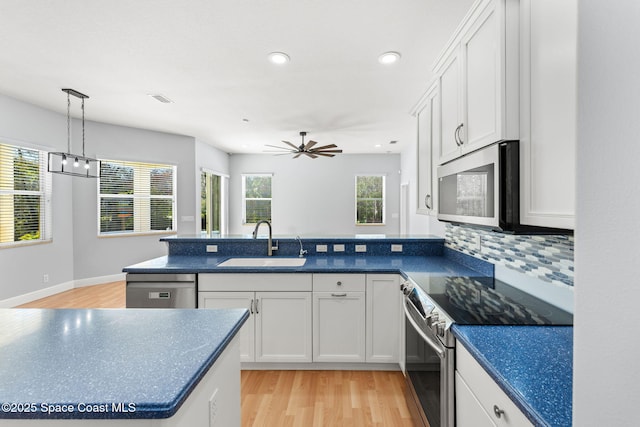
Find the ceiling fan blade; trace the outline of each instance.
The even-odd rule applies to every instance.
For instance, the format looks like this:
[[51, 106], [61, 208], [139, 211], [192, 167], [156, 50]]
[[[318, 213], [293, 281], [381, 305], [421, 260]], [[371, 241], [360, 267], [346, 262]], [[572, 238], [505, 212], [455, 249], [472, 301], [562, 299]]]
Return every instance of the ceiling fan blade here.
[[[294, 151], [286, 147], [271, 145], [267, 144], [264, 146], [274, 148], [282, 151], [283, 150], [287, 150], [285, 151], [290, 152]], [[295, 151], [297, 151], [296, 149]]]
[[338, 147], [334, 144], [331, 144], [323, 146], [317, 147], [313, 150], [320, 150], [327, 149], [336, 148]]
[[335, 155], [333, 154], [329, 154], [325, 152], [314, 152], [314, 155], [328, 157], [334, 157]]
[[307, 154], [303, 152], [299, 152], [293, 156], [293, 159], [295, 159], [299, 157], [303, 154]]
[[296, 152], [299, 151], [299, 147], [298, 147], [291, 143], [287, 141], [282, 140], [282, 142], [292, 147]]
[[322, 152], [323, 153], [342, 153], [342, 151], [341, 149], [331, 150], [324, 150], [316, 149], [314, 150], [310, 150], [310, 152], [317, 154]]
[[318, 156], [316, 154], [309, 152], [306, 151], [300, 154], [304, 154], [312, 158], [313, 159], [317, 158]]
[[312, 140], [308, 141], [308, 142], [305, 147], [305, 150], [309, 150], [312, 147], [317, 144], [317, 142]]

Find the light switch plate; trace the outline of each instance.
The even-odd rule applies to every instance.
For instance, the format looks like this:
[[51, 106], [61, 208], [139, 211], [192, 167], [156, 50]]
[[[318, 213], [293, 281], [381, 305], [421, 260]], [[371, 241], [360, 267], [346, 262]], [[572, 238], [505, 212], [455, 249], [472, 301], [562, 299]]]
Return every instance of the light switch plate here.
[[324, 253], [328, 252], [328, 248], [327, 245], [316, 245], [316, 252], [319, 253]]
[[216, 245], [206, 245], [206, 251], [209, 253], [217, 253], [218, 251], [218, 246]]
[[334, 244], [333, 247], [333, 251], [336, 252], [344, 252], [345, 250], [345, 245], [343, 244]]
[[391, 252], [401, 252], [403, 251], [403, 247], [402, 244], [392, 244], [391, 247]]
[[361, 244], [359, 245], [355, 245], [355, 252], [360, 253], [366, 252], [367, 251], [367, 247], [365, 244]]

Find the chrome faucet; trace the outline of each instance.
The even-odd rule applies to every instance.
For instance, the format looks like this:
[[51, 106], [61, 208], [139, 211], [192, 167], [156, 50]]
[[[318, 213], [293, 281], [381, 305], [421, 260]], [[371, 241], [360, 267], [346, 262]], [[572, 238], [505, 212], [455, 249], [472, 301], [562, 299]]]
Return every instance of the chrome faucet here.
[[262, 220], [257, 223], [255, 228], [252, 234], [254, 240], [255, 238], [256, 240], [257, 236], [259, 227], [262, 223], [267, 224], [269, 233], [268, 236], [268, 250], [267, 254], [268, 256], [272, 256], [273, 254], [273, 250], [278, 250], [277, 241], [275, 246], [273, 246], [272, 239], [272, 228], [270, 222], [266, 220]]
[[302, 241], [299, 235], [295, 238], [299, 241], [300, 245], [299, 257], [305, 257], [303, 256], [309, 252], [303, 248]]

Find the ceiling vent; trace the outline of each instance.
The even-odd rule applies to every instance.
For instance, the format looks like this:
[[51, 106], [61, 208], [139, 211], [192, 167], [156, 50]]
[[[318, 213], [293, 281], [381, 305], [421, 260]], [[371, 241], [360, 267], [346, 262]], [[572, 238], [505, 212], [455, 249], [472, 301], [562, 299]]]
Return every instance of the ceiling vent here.
[[174, 103], [170, 99], [161, 94], [150, 94], [149, 96], [153, 98], [162, 103]]

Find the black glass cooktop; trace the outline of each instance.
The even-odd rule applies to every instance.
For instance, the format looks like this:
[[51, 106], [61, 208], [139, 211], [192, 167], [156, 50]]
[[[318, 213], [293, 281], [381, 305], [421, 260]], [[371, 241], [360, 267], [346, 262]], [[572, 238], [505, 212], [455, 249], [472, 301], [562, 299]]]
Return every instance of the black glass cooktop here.
[[469, 325], [573, 325], [573, 315], [527, 293], [494, 278], [482, 277], [430, 277], [428, 286], [422, 288], [427, 294], [455, 323]]

